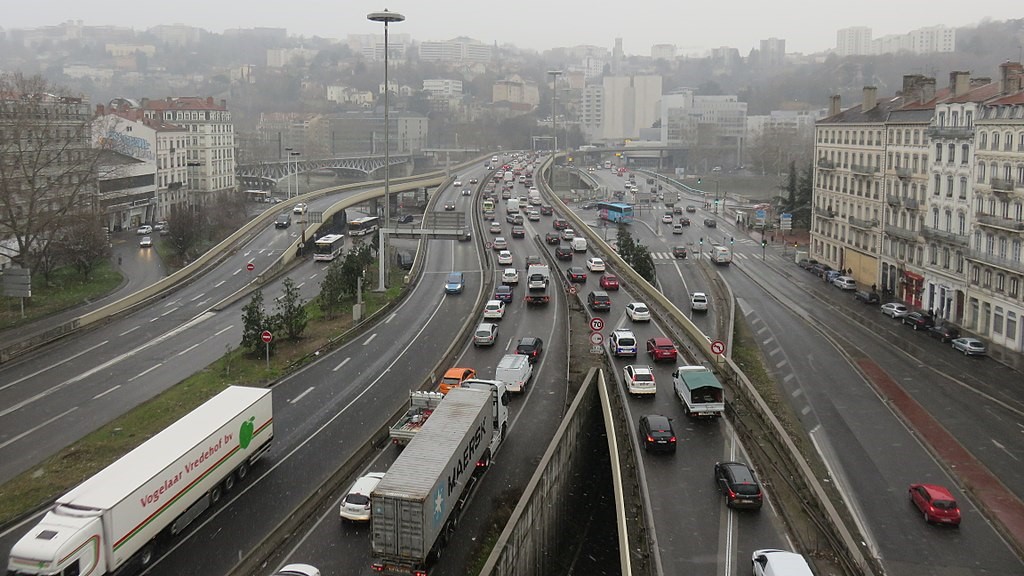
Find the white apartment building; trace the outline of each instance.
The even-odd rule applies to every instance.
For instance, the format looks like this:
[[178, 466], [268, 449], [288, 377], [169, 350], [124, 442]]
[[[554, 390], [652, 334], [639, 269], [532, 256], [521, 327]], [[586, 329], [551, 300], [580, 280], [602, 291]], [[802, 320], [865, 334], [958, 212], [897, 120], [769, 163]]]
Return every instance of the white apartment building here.
[[[345, 42], [354, 53], [360, 54], [365, 58], [371, 60], [383, 60], [385, 47], [383, 34], [348, 34]], [[396, 33], [390, 30], [388, 38], [389, 59], [400, 59], [404, 57], [412, 42], [411, 36], [406, 33]]]
[[539, 89], [536, 83], [531, 81], [525, 81], [516, 74], [511, 77], [500, 81], [495, 82], [492, 88], [492, 102], [496, 103], [503, 102], [526, 105], [530, 107], [535, 107], [540, 103]]
[[659, 117], [659, 107], [662, 96], [662, 76], [646, 75], [633, 76], [607, 76], [603, 78], [602, 113], [600, 134], [596, 139], [607, 141], [618, 141], [638, 137], [641, 129], [651, 127]]
[[581, 129], [590, 141], [596, 140], [601, 135], [601, 126], [604, 113], [604, 90], [602, 85], [591, 84], [584, 87], [581, 93], [580, 104], [577, 112]]
[[202, 201], [209, 194], [231, 191], [235, 189], [234, 126], [225, 100], [215, 103], [213, 98], [185, 97], [169, 97], [162, 100], [143, 99], [140, 105], [145, 117], [155, 119], [184, 128], [187, 132], [188, 191], [199, 194], [192, 201]]
[[660, 104], [661, 126], [661, 140], [671, 145], [699, 146], [723, 149], [728, 148], [736, 158], [741, 158], [747, 135], [746, 114], [748, 104], [739, 101], [736, 95], [702, 96], [696, 95], [694, 90], [684, 88], [663, 96]]
[[672, 44], [654, 44], [651, 48], [651, 58], [656, 60], [661, 59], [670, 61], [675, 59], [677, 55], [677, 47]]
[[837, 55], [842, 56], [867, 55], [872, 53], [872, 31], [871, 27], [858, 26], [839, 29], [837, 33], [836, 47], [835, 51]]
[[320, 51], [318, 50], [299, 47], [297, 48], [288, 48], [266, 49], [266, 64], [268, 68], [280, 68], [287, 67], [298, 61], [305, 63], [312, 61]]
[[949, 53], [955, 51], [955, 29], [942, 26], [934, 26], [913, 30], [905, 34], [885, 36], [871, 41], [871, 54], [878, 55], [906, 51], [918, 54], [941, 53]]
[[492, 58], [493, 47], [471, 38], [460, 37], [452, 40], [440, 42], [434, 41], [422, 42], [419, 46], [419, 56], [421, 60], [437, 62], [468, 63], [476, 62], [485, 63], [491, 62]]
[[441, 99], [457, 99], [463, 97], [463, 84], [461, 80], [441, 79], [423, 79], [423, 90], [429, 93], [432, 98]]

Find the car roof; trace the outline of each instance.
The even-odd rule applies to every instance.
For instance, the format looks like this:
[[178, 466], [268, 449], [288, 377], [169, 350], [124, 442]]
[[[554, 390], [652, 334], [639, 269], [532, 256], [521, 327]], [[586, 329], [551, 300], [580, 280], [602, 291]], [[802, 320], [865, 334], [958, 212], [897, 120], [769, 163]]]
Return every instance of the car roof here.
[[495, 292], [497, 293], [512, 292], [512, 290], [511, 286], [505, 285], [501, 285], [497, 287], [496, 288]]
[[499, 306], [504, 306], [504, 302], [503, 302], [499, 300], [488, 300], [485, 305], [486, 306], [496, 305]]
[[628, 336], [632, 337], [633, 335], [632, 331], [628, 329], [622, 328], [618, 328], [613, 331], [613, 335], [614, 334], [621, 336]]
[[644, 417], [652, 429], [667, 430], [671, 430], [671, 421], [665, 416], [656, 414], [644, 415]]
[[670, 346], [674, 346], [673, 342], [669, 338], [662, 336], [654, 337], [648, 339], [656, 346], [663, 346], [667, 345]]
[[524, 337], [519, 340], [519, 345], [536, 345], [540, 340], [539, 338], [535, 337]]
[[636, 374], [652, 374], [653, 372], [649, 365], [630, 365], [626, 367]]
[[947, 500], [955, 501], [955, 498], [949, 490], [945, 486], [930, 484], [916, 484], [913, 486], [924, 488], [932, 499]]
[[734, 482], [739, 483], [755, 483], [755, 478], [753, 472], [748, 465], [740, 462], [731, 461], [729, 462], [723, 462], [719, 463], [719, 466], [728, 470]]

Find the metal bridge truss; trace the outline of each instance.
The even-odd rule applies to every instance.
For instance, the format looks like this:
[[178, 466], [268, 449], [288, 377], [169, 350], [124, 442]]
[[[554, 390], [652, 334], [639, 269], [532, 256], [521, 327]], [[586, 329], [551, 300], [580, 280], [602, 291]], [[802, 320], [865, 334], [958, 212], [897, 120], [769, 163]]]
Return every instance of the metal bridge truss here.
[[[321, 159], [303, 159], [292, 162], [284, 161], [263, 162], [254, 164], [236, 165], [236, 175], [240, 181], [250, 183], [277, 183], [289, 176], [302, 173], [320, 170], [345, 170], [362, 173], [368, 175], [372, 174], [384, 166], [386, 160], [382, 154], [372, 156], [345, 157]], [[390, 154], [389, 161], [392, 166], [412, 161], [412, 154]]]

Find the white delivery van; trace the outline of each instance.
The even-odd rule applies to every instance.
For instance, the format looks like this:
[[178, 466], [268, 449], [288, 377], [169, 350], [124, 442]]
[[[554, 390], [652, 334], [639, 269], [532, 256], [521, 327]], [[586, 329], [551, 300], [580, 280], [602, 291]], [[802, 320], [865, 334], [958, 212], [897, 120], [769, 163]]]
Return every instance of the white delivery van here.
[[510, 392], [523, 392], [527, 384], [532, 377], [533, 366], [529, 361], [529, 356], [521, 354], [507, 354], [502, 357], [497, 367], [494, 379], [504, 382], [507, 390]]
[[803, 556], [792, 552], [775, 549], [761, 549], [753, 552], [752, 556], [753, 576], [814, 576]]
[[574, 252], [587, 252], [588, 247], [587, 243], [587, 239], [583, 237], [574, 237], [570, 243], [571, 247]]

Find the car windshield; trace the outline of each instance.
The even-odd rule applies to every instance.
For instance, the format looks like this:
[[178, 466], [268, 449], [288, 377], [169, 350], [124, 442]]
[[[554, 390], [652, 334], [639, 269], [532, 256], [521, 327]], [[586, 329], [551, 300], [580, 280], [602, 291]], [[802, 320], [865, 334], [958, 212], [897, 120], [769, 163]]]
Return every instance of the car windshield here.
[[630, 337], [623, 337], [619, 338], [618, 342], [620, 346], [633, 346], [635, 343], [634, 339]]
[[933, 506], [938, 509], [945, 510], [952, 510], [957, 508], [955, 501], [947, 500], [940, 500], [938, 499], [933, 501]]
[[369, 496], [367, 495], [356, 493], [351, 493], [346, 496], [345, 501], [348, 504], [356, 505], [361, 506], [365, 506], [369, 504], [370, 500]]
[[668, 351], [673, 349], [673, 346], [670, 344], [660, 344], [656, 347], [660, 350]]
[[746, 495], [753, 496], [759, 494], [760, 490], [758, 488], [755, 484], [747, 483], [739, 483], [732, 486], [733, 491], [738, 494], [742, 495]]
[[648, 373], [639, 372], [634, 375], [634, 380], [640, 382], [649, 382], [654, 381], [653, 375]]

